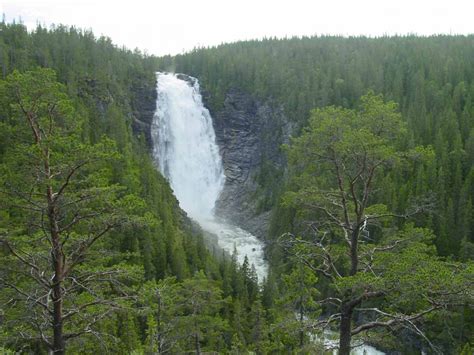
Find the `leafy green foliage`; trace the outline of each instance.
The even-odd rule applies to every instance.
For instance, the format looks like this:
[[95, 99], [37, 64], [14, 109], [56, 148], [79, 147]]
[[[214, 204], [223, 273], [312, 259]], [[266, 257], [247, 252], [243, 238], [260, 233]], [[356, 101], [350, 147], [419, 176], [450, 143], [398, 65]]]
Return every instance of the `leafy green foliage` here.
[[[89, 32], [59, 26], [49, 30], [39, 27], [30, 34], [23, 25], [0, 23], [0, 63], [3, 79], [0, 86], [0, 148], [1, 184], [0, 234], [2, 242], [7, 240], [37, 264], [40, 272], [23, 267], [4, 244], [0, 251], [1, 267], [0, 311], [2, 320], [1, 343], [16, 351], [45, 352], [46, 348], [41, 338], [41, 328], [47, 341], [50, 334], [49, 322], [30, 322], [44, 316], [37, 302], [51, 302], [43, 286], [37, 287], [38, 276], [49, 282], [53, 272], [50, 261], [50, 246], [42, 228], [44, 217], [39, 210], [45, 208], [41, 198], [47, 186], [58, 193], [73, 167], [79, 167], [69, 180], [66, 191], [57, 201], [63, 227], [74, 221], [65, 237], [64, 254], [76, 259], [74, 270], [63, 282], [68, 291], [64, 307], [73, 311], [65, 327], [65, 333], [76, 336], [68, 338], [68, 352], [142, 353], [157, 350], [161, 344], [185, 351], [195, 349], [195, 345], [185, 333], [196, 321], [199, 326], [194, 328], [203, 349], [231, 349], [237, 317], [245, 318], [257, 298], [258, 288], [250, 264], [244, 268], [225, 259], [220, 261], [209, 252], [202, 237], [192, 231], [167, 182], [157, 171], [150, 157], [145, 135], [133, 129], [137, 119], [145, 121], [153, 109], [155, 80], [154, 59], [135, 52], [117, 48], [106, 38], [96, 38]], [[216, 302], [193, 315], [182, 296], [175, 293], [175, 289], [183, 293], [195, 289], [198, 300], [202, 290], [212, 291], [210, 297]], [[147, 300], [146, 290], [162, 289], [166, 306], [163, 311], [162, 328], [158, 331], [155, 300]], [[117, 225], [95, 241], [85, 254], [81, 252], [81, 244], [92, 232], [110, 224]], [[39, 144], [32, 143], [33, 132], [22, 110], [35, 113], [35, 120], [43, 130]], [[44, 179], [42, 162], [47, 149], [54, 170], [50, 179]], [[250, 334], [246, 318], [239, 331]], [[239, 316], [229, 311], [240, 307]], [[15, 288], [27, 291], [26, 295], [19, 294]], [[164, 340], [160, 343], [157, 338], [160, 333]], [[232, 279], [238, 280], [233, 290]]]
[[[100, 255], [99, 242], [113, 231], [141, 225], [143, 221], [137, 213], [143, 212], [144, 202], [136, 196], [123, 193], [125, 189], [110, 181], [110, 163], [117, 155], [114, 142], [106, 139], [92, 145], [83, 144], [80, 138], [81, 129], [76, 126], [73, 108], [65, 93], [64, 87], [56, 82], [54, 72], [45, 68], [21, 74], [15, 71], [1, 85], [6, 94], [4, 104], [11, 109], [10, 123], [14, 128], [14, 137], [10, 140], [18, 143], [5, 150], [6, 159], [1, 163], [2, 178], [1, 182], [2, 208], [9, 212], [1, 222], [3, 233], [2, 244], [5, 249], [1, 283], [6, 287], [2, 297], [3, 304], [12, 304], [7, 314], [10, 331], [15, 334], [20, 326], [23, 339], [40, 342], [58, 353], [64, 353], [67, 340], [88, 333], [94, 333], [97, 320], [103, 318], [127, 298], [126, 288], [140, 279], [141, 268], [108, 263], [84, 263], [89, 257]], [[23, 272], [28, 267], [30, 272]]]
[[[357, 109], [360, 97], [370, 90], [398, 103], [408, 133], [404, 143], [409, 146], [433, 146], [434, 158], [429, 166], [414, 166], [410, 169], [396, 170], [387, 175], [377, 194], [377, 199], [388, 206], [390, 210], [400, 212], [406, 211], [411, 202], [431, 191], [436, 198], [436, 219], [427, 215], [418, 217], [419, 224], [435, 230], [437, 251], [442, 255], [459, 256], [462, 241], [474, 243], [472, 198], [474, 194], [472, 178], [473, 173], [474, 77], [474, 36], [451, 36], [441, 35], [421, 38], [411, 35], [379, 38], [355, 37], [346, 38], [327, 36], [247, 41], [199, 49], [174, 57], [161, 58], [159, 65], [164, 70], [170, 68], [198, 77], [202, 86], [209, 94], [209, 103], [212, 110], [219, 110], [229, 89], [236, 87], [254, 96], [265, 100], [269, 98], [282, 105], [291, 121], [300, 129], [307, 125], [313, 109], [334, 105], [347, 109]], [[272, 238], [286, 232], [291, 220], [282, 227], [282, 214], [292, 214], [280, 208], [273, 221]], [[265, 197], [279, 192], [284, 181], [263, 187]]]
[[[362, 115], [356, 115], [351, 111], [361, 106], [359, 98], [370, 90], [398, 103], [402, 118], [401, 126], [404, 133], [391, 148], [381, 147], [380, 155], [395, 152], [393, 159], [388, 159], [377, 177], [378, 185], [372, 192], [366, 211], [367, 215], [404, 214], [413, 212], [413, 206], [430, 205], [429, 212], [412, 216], [415, 225], [433, 230], [437, 254], [466, 262], [472, 259], [474, 242], [473, 187], [473, 141], [474, 55], [473, 36], [434, 36], [421, 38], [412, 35], [380, 38], [352, 37], [348, 38], [327, 36], [279, 39], [273, 38], [220, 45], [216, 47], [199, 49], [174, 57], [160, 58], [160, 67], [164, 70], [170, 68], [198, 77], [202, 86], [209, 94], [208, 102], [212, 110], [219, 110], [229, 90], [236, 87], [262, 100], [270, 99], [283, 107], [287, 115], [304, 137], [306, 127], [314, 124], [314, 107], [328, 116], [347, 115], [359, 120]], [[293, 164], [292, 169], [300, 173], [300, 177], [287, 181], [282, 173], [278, 183], [267, 184], [267, 180], [260, 180], [263, 196], [285, 193], [284, 204], [274, 203], [267, 252], [276, 278], [291, 271], [293, 263], [287, 249], [278, 244], [278, 238], [289, 231], [296, 235], [308, 230], [301, 226], [301, 220], [312, 220], [322, 224], [321, 212], [310, 211], [307, 207], [321, 202], [321, 196], [314, 191], [328, 182], [330, 172], [323, 163], [311, 165]], [[449, 310], [449, 314], [458, 319], [446, 327], [444, 340], [438, 339], [451, 353], [472, 334], [472, 328], [466, 327], [465, 315]], [[404, 221], [386, 215], [367, 229], [369, 237], [380, 243], [396, 230], [403, 227]], [[329, 246], [336, 263], [347, 271], [350, 267], [340, 234], [332, 236], [334, 243]], [[309, 147], [323, 148], [308, 138], [308, 147], [301, 145], [299, 162], [308, 161], [318, 153]], [[318, 279], [318, 288], [324, 295], [333, 292], [325, 279]], [[443, 316], [439, 316], [437, 327], [430, 328], [430, 339], [442, 332]], [[366, 130], [352, 135], [354, 141], [368, 139]], [[306, 184], [305, 189], [298, 188], [310, 181], [315, 185]], [[344, 146], [333, 147], [343, 152]], [[270, 285], [272, 291], [280, 285]], [[399, 346], [399, 338], [393, 343]], [[351, 133], [348, 125], [346, 135]], [[376, 140], [368, 141], [372, 146]], [[467, 313], [472, 315], [472, 308]]]
[[[309, 321], [319, 313], [314, 300], [332, 295], [387, 290], [380, 301], [363, 300], [362, 307], [383, 309], [400, 317], [420, 310], [438, 298], [443, 302], [459, 300], [460, 294], [443, 294], [441, 284], [454, 291], [466, 284], [466, 275], [472, 275], [471, 265], [438, 259], [431, 241], [434, 237], [437, 253], [467, 262], [472, 258], [474, 222], [472, 199], [474, 195], [473, 58], [472, 36], [401, 37], [372, 39], [327, 37], [244, 42], [199, 50], [172, 58], [155, 58], [114, 46], [108, 38], [95, 38], [92, 33], [62, 26], [46, 29], [40, 26], [29, 34], [23, 25], [0, 23], [0, 67], [3, 80], [0, 90], [0, 159], [2, 184], [8, 179], [8, 200], [2, 196], [0, 214], [0, 238], [13, 234], [16, 244], [47, 268], [44, 240], [33, 212], [22, 209], [12, 197], [12, 186], [19, 190], [44, 193], [34, 176], [40, 150], [27, 144], [30, 134], [18, 102], [14, 105], [15, 83], [22, 82], [25, 88], [43, 88], [55, 95], [42, 97], [45, 104], [37, 107], [42, 125], [47, 128], [51, 98], [57, 102], [53, 126], [59, 128], [54, 139], [42, 141], [56, 153], [50, 156], [59, 171], [66, 171], [79, 158], [95, 158], [70, 184], [71, 197], [82, 197], [78, 190], [94, 194], [95, 203], [84, 201], [76, 207], [91, 213], [105, 212], [98, 225], [112, 221], [127, 222], [97, 241], [76, 267], [75, 278], [90, 273], [104, 274], [106, 287], [88, 287], [107, 304], [86, 306], [68, 330], [86, 329], [88, 318], [113, 310], [94, 324], [93, 331], [70, 340], [68, 346], [70, 353], [150, 353], [173, 349], [177, 352], [195, 351], [197, 344], [203, 351], [275, 353], [293, 351], [322, 352], [318, 345], [307, 342], [302, 350], [296, 335], [302, 326], [292, 315], [303, 303]], [[260, 175], [259, 209], [275, 208], [268, 250], [273, 267], [260, 293], [251, 265], [238, 265], [235, 258], [218, 260], [208, 251], [202, 238], [192, 233], [165, 179], [158, 174], [150, 158], [145, 135], [136, 125], [138, 120], [146, 123], [147, 102], [154, 102], [155, 68], [174, 68], [197, 77], [208, 93], [211, 110], [218, 110], [229, 88], [238, 87], [255, 96], [281, 104], [297, 128], [306, 126], [312, 109], [325, 126], [345, 139], [332, 146], [349, 168], [357, 167], [368, 148], [374, 161], [384, 160], [364, 214], [379, 217], [363, 230], [363, 243], [359, 244], [360, 268], [371, 265], [376, 275], [356, 273], [331, 283], [324, 276], [316, 280], [308, 270], [318, 265], [312, 262], [302, 265], [290, 258], [290, 250], [277, 244], [276, 237], [289, 230], [306, 238], [315, 235], [302, 228], [302, 222], [322, 215], [306, 208], [325, 199], [315, 188], [332, 184], [326, 162], [312, 167], [309, 159], [293, 158], [292, 172], [302, 175], [283, 187], [284, 172], [275, 170], [271, 161], [263, 161]], [[38, 326], [27, 322], [33, 314], [17, 300], [23, 298], [2, 282], [0, 294], [1, 338], [7, 349], [40, 353], [46, 351], [38, 336]], [[469, 353], [474, 313], [466, 297], [455, 312], [449, 307], [425, 318], [423, 326], [432, 342], [449, 352]], [[1, 278], [18, 288], [36, 292], [29, 270], [22, 270], [5, 247], [0, 252]], [[328, 247], [337, 268], [347, 273], [351, 267], [341, 230], [330, 228], [331, 242]], [[427, 194], [437, 197], [436, 213], [413, 216], [414, 227], [389, 215], [415, 212], [409, 207], [424, 205]], [[84, 221], [69, 235], [68, 253], [93, 226]], [[88, 292], [79, 288], [66, 306], [78, 309], [93, 301]], [[398, 103], [403, 120], [392, 102], [382, 105], [380, 97], [374, 94], [358, 99], [370, 89]], [[294, 246], [302, 257], [313, 255], [314, 245], [300, 243]], [[47, 79], [55, 75], [50, 71], [30, 71], [39, 66], [54, 69], [58, 80]], [[287, 190], [285, 205], [274, 206], [281, 192]], [[216, 304], [193, 308], [192, 303], [208, 299]], [[322, 315], [335, 311], [334, 305], [322, 303]], [[52, 187], [57, 189], [64, 174], [52, 178]], [[25, 104], [33, 100], [35, 90], [22, 96]], [[397, 245], [384, 253], [372, 253], [373, 249]], [[339, 132], [331, 123], [332, 118], [343, 125]], [[329, 227], [318, 217], [319, 230]], [[186, 331], [199, 336], [193, 343]], [[308, 138], [308, 146], [322, 148]], [[301, 154], [315, 154], [308, 148]], [[359, 159], [348, 159], [353, 152]], [[315, 281], [319, 294], [311, 286]]]
[[[287, 147], [292, 187], [283, 197], [284, 203], [298, 211], [297, 217], [301, 224], [298, 231], [304, 238], [294, 238], [291, 234], [283, 235], [281, 239], [291, 253], [302, 263], [328, 279], [330, 288], [321, 302], [338, 305], [328, 318], [328, 324], [338, 322], [340, 333], [340, 353], [349, 353], [351, 336], [376, 328], [389, 327], [395, 329], [401, 323], [423, 337], [434, 351], [440, 352], [414, 323], [422, 317], [433, 312], [471, 302], [470, 292], [472, 264], [448, 263], [440, 259], [432, 245], [433, 235], [428, 230], [408, 224], [399, 229], [404, 220], [429, 209], [431, 204], [417, 204], [402, 214], [391, 212], [388, 206], [377, 202], [375, 193], [387, 174], [397, 169], [408, 169], [415, 164], [429, 164], [432, 154], [428, 148], [405, 146], [406, 129], [394, 103], [384, 103], [382, 97], [370, 93], [363, 97], [358, 111], [332, 107], [313, 111], [308, 128]], [[353, 325], [352, 318], [355, 313], [366, 319]]]

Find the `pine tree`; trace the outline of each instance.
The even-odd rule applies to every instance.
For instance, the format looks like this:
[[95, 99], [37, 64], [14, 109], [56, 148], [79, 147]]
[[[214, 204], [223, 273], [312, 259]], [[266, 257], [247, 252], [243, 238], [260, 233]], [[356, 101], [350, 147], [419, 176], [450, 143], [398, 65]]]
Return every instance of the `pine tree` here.
[[[294, 190], [286, 193], [285, 198], [286, 203], [298, 209], [301, 218], [307, 221], [310, 233], [299, 239], [290, 233], [283, 235], [282, 240], [295, 255], [300, 261], [325, 278], [334, 286], [335, 294], [320, 301], [338, 304], [338, 313], [334, 315], [339, 323], [339, 354], [350, 354], [352, 336], [376, 328], [411, 322], [450, 304], [453, 300], [445, 298], [445, 289], [451, 289], [460, 296], [470, 298], [465, 289], [469, 267], [455, 272], [451, 266], [430, 255], [429, 240], [432, 236], [431, 232], [408, 225], [397, 232], [383, 231], [392, 218], [404, 220], [429, 208], [431, 204], [417, 204], [400, 214], [389, 211], [386, 205], [373, 203], [373, 193], [386, 173], [395, 170], [399, 163], [410, 164], [410, 158], [429, 154], [429, 150], [418, 147], [407, 151], [402, 144], [406, 129], [394, 102], [384, 103], [381, 96], [370, 93], [361, 98], [361, 107], [357, 111], [334, 107], [313, 111], [309, 126], [300, 137], [293, 140], [288, 152]], [[354, 325], [353, 318], [357, 312], [377, 315], [377, 321], [369, 321]], [[448, 199], [449, 221], [454, 221], [452, 200]], [[428, 294], [428, 301], [410, 303], [415, 300]], [[434, 266], [437, 270], [436, 275], [426, 275]], [[368, 304], [376, 303], [378, 307], [364, 307]], [[403, 302], [397, 302], [392, 297], [396, 295]], [[327, 323], [336, 321], [330, 316]], [[389, 309], [383, 310], [384, 304]]]
[[[143, 223], [135, 214], [142, 212], [143, 203], [136, 196], [124, 194], [120, 186], [109, 184], [110, 161], [118, 157], [113, 143], [106, 139], [95, 145], [84, 144], [80, 139], [81, 117], [76, 116], [63, 86], [58, 83], [53, 70], [39, 69], [21, 74], [15, 71], [0, 86], [8, 114], [8, 129], [16, 143], [8, 149], [1, 165], [1, 181], [2, 209], [8, 211], [1, 220], [3, 254], [1, 282], [6, 291], [0, 295], [4, 301], [16, 293], [18, 300], [11, 310], [12, 335], [20, 328], [26, 339], [38, 339], [55, 354], [64, 354], [68, 340], [93, 332], [97, 322], [119, 307], [121, 299], [127, 300], [126, 275], [139, 278], [139, 269], [116, 265], [105, 267], [106, 254], [102, 264], [96, 261], [84, 264], [85, 260], [98, 253], [105, 245], [100, 243], [114, 230]], [[115, 301], [108, 299], [106, 293], [118, 294]], [[32, 272], [24, 273], [25, 267]]]

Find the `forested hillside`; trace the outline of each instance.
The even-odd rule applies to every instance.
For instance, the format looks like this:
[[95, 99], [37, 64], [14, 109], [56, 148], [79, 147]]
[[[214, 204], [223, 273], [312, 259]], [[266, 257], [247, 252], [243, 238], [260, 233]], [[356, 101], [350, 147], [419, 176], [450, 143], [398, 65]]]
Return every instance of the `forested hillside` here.
[[195, 232], [181, 210], [168, 184], [152, 162], [143, 129], [131, 130], [138, 121], [139, 127], [152, 119], [155, 102], [155, 69], [154, 58], [114, 46], [108, 38], [97, 38], [90, 32], [62, 26], [49, 29], [39, 27], [30, 34], [23, 25], [0, 23], [0, 30], [0, 173], [0, 351], [45, 354], [52, 350], [57, 354], [106, 352], [112, 354], [180, 352], [197, 349], [208, 350], [231, 349], [234, 333], [245, 344], [253, 344], [251, 331], [258, 320], [246, 310], [259, 312], [255, 277], [249, 265], [239, 267], [235, 259], [217, 260], [207, 249], [200, 234]]
[[[330, 37], [240, 42], [171, 57], [157, 58], [114, 46], [109, 38], [97, 38], [90, 32], [62, 26], [28, 32], [24, 25], [0, 23], [0, 353], [66, 354], [243, 353], [324, 353], [320, 339], [330, 337], [328, 330], [339, 333], [340, 354], [348, 354], [352, 343], [363, 342], [403, 353], [472, 353], [474, 328], [472, 302], [474, 235], [473, 197], [474, 193], [474, 40], [473, 36], [405, 37], [371, 39]], [[234, 88], [282, 107], [296, 128], [292, 141], [281, 149], [288, 167], [274, 176], [270, 161], [265, 161], [258, 180], [263, 192], [272, 190], [264, 207], [273, 211], [272, 228], [265, 241], [271, 268], [267, 280], [258, 285], [255, 269], [247, 261], [238, 266], [236, 254], [229, 256], [211, 247], [180, 208], [167, 181], [158, 173], [150, 151], [150, 126], [155, 104], [156, 69], [182, 72], [199, 78], [212, 112], [220, 109], [229, 90]]]
[[[248, 41], [195, 50], [186, 54], [160, 59], [160, 68], [197, 76], [207, 94], [211, 111], [219, 112], [228, 93], [236, 89], [283, 108], [296, 127], [295, 139], [281, 151], [289, 159], [286, 175], [268, 167], [272, 162], [262, 160], [259, 181], [264, 195], [277, 196], [266, 207], [273, 210], [272, 226], [266, 240], [267, 252], [272, 268], [266, 288], [283, 291], [289, 286], [282, 283], [287, 277], [300, 280], [295, 293], [301, 297], [296, 307], [301, 320], [314, 310], [315, 300], [329, 324], [336, 325], [340, 333], [341, 353], [347, 354], [350, 338], [371, 329], [386, 329], [384, 341], [373, 339], [379, 346], [410, 352], [418, 345], [405, 331], [410, 329], [426, 340], [431, 338], [430, 352], [456, 353], [473, 337], [471, 301], [447, 301], [436, 289], [459, 294], [472, 286], [472, 281], [461, 281], [462, 287], [442, 281], [445, 274], [454, 281], [456, 272], [447, 265], [451, 262], [461, 269], [471, 266], [474, 252], [474, 40], [472, 36], [410, 36], [373, 38], [313, 37]], [[428, 317], [424, 335], [412, 328], [411, 320], [418, 320], [442, 304], [445, 310]], [[315, 283], [320, 296], [307, 293]], [[405, 340], [403, 345], [396, 341], [401, 338]]]
[[474, 179], [474, 36], [466, 36], [456, 36], [363, 38], [323, 37], [310, 38], [272, 39], [225, 44], [211, 49], [197, 49], [188, 54], [162, 59], [161, 66], [198, 77], [205, 89], [210, 92], [210, 103], [212, 110], [218, 110], [229, 88], [239, 88], [261, 98], [271, 98], [283, 105], [289, 117], [301, 128], [306, 125], [311, 109], [333, 105], [350, 108], [357, 107], [359, 98], [370, 90], [396, 102], [408, 126], [410, 139], [414, 144], [431, 145], [436, 153], [432, 164], [412, 172], [407, 176], [396, 173], [388, 177], [380, 198], [392, 208], [401, 211], [405, 209], [409, 200], [432, 191], [436, 198], [436, 216], [423, 224], [434, 229], [437, 238], [436, 244], [440, 254], [464, 258], [471, 256], [474, 239], [474, 211], [473, 207]]

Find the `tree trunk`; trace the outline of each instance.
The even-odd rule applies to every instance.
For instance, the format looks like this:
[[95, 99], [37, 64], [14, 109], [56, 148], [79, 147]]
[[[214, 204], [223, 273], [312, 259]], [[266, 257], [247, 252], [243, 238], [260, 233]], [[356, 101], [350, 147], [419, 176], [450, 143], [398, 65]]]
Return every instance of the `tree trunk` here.
[[359, 261], [358, 256], [358, 250], [359, 228], [359, 224], [361, 223], [357, 222], [353, 228], [353, 231], [351, 237], [350, 254], [351, 262], [351, 266], [350, 275], [352, 276], [356, 274], [358, 270], [358, 265]]
[[156, 317], [157, 319], [157, 334], [158, 352], [159, 354], [163, 353], [162, 335], [161, 316], [161, 305], [162, 307], [161, 298], [161, 294], [158, 292], [157, 296], [158, 302]]
[[[58, 224], [57, 219], [58, 214], [55, 202], [53, 196], [52, 188], [50, 185], [47, 190], [48, 211], [48, 215], [50, 226], [50, 231], [52, 247], [51, 254], [52, 260], [52, 264], [54, 268], [54, 272], [51, 298], [53, 303], [53, 354], [57, 355], [61, 355], [65, 354], [65, 341], [63, 333], [63, 293], [62, 286], [64, 271], [64, 255], [62, 249]], [[49, 165], [49, 161], [46, 161], [45, 166], [47, 170], [50, 176]]]
[[351, 348], [351, 331], [352, 313], [352, 309], [346, 310], [341, 313], [340, 331], [339, 340], [339, 355], [349, 355]]
[[53, 342], [53, 354], [57, 355], [61, 355], [65, 354], [65, 343], [63, 333], [62, 308], [62, 304], [61, 293], [59, 290], [59, 299], [56, 288], [60, 288], [60, 286], [55, 286], [53, 292], [54, 296], [53, 323], [54, 321], [53, 328], [54, 339]]
[[300, 323], [299, 338], [299, 345], [300, 349], [303, 348], [304, 344], [304, 329], [303, 325], [304, 317], [303, 298], [304, 297], [300, 296], [299, 305], [299, 311], [300, 315], [299, 319]]
[[201, 353], [199, 337], [198, 333], [195, 333], [195, 345], [196, 355], [200, 355]]
[[[352, 320], [353, 310], [356, 305], [361, 301], [355, 303], [353, 302], [346, 302], [341, 305], [340, 339], [339, 340], [339, 355], [349, 355], [351, 350], [351, 342]], [[353, 231], [351, 237], [350, 251], [351, 265], [350, 275], [352, 276], [357, 274], [358, 270], [358, 265], [359, 261], [358, 256], [358, 245], [360, 222], [360, 218], [361, 217], [357, 218], [357, 222], [353, 228]]]
[[53, 244], [54, 248], [53, 253], [55, 273], [53, 280], [52, 296], [51, 296], [53, 303], [53, 353], [56, 355], [63, 355], [65, 352], [65, 342], [63, 334], [63, 303], [62, 280], [63, 264], [62, 253], [58, 252], [55, 252], [57, 249], [53, 238]]

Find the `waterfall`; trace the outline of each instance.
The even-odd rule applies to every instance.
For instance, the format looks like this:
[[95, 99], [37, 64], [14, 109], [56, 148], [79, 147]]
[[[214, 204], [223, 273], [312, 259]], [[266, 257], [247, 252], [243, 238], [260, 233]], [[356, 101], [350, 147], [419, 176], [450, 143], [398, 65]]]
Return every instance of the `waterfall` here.
[[239, 262], [243, 262], [245, 255], [255, 267], [260, 280], [266, 275], [266, 264], [263, 257], [263, 245], [256, 237], [236, 226], [227, 223], [215, 217], [214, 210], [215, 203], [224, 186], [225, 178], [222, 161], [216, 141], [210, 113], [203, 105], [198, 80], [191, 77], [168, 73], [157, 73], [157, 106], [152, 125], [153, 154], [161, 172], [168, 180], [180, 204], [181, 208], [205, 230], [217, 236], [219, 246], [231, 254], [236, 247]]
[[[203, 105], [198, 80], [191, 77], [168, 73], [157, 73], [157, 106], [152, 125], [153, 154], [161, 172], [168, 180], [180, 204], [181, 208], [187, 212], [189, 216], [201, 225], [203, 229], [217, 236], [219, 246], [230, 253], [236, 248], [238, 252], [238, 259], [241, 264], [246, 256], [255, 267], [260, 281], [266, 276], [267, 268], [263, 255], [263, 245], [255, 236], [238, 227], [216, 218], [214, 214], [215, 203], [224, 186], [225, 176], [210, 113]], [[320, 339], [327, 347], [333, 347], [337, 345], [337, 334], [327, 330]], [[361, 344], [350, 354], [363, 354], [378, 355], [383, 353], [365, 344]]]
[[159, 73], [157, 81], [158, 98], [154, 129], [154, 155], [158, 161], [160, 171], [168, 178], [181, 206], [190, 216], [198, 221], [212, 217], [214, 205], [223, 187], [225, 179], [223, 172], [222, 163], [217, 144], [215, 142], [215, 136], [209, 111], [203, 106], [197, 79], [189, 78], [190, 82], [179, 79], [175, 74], [163, 74]]

